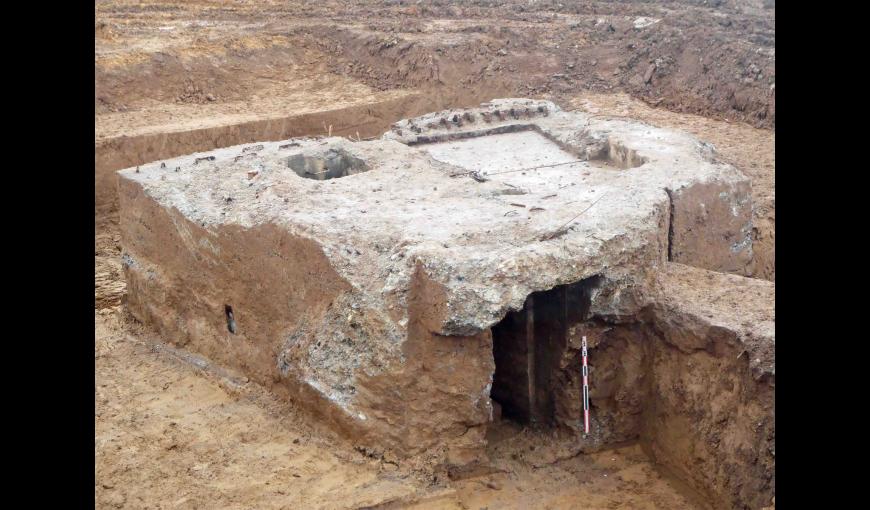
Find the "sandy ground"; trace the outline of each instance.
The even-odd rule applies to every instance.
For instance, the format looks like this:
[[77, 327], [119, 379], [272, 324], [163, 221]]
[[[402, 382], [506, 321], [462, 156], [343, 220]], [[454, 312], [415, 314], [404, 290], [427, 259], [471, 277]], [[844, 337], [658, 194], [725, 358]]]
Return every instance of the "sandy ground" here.
[[134, 110], [107, 112], [97, 116], [95, 124], [95, 141], [114, 137], [173, 132], [239, 124], [250, 121], [304, 114], [329, 109], [337, 109], [392, 100], [408, 95], [410, 91], [402, 90], [380, 91], [347, 77], [332, 75], [321, 65], [306, 65], [303, 61], [284, 70], [288, 75], [281, 79], [261, 79], [260, 87], [251, 96], [218, 102], [169, 102], [147, 99], [137, 101], [138, 108]]
[[95, 314], [95, 398], [96, 414], [95, 443], [95, 495], [98, 508], [357, 508], [412, 494], [417, 489], [406, 481], [393, 479], [361, 455], [327, 444], [328, 432], [314, 429], [289, 405], [277, 401], [261, 389], [226, 374], [192, 363], [190, 358], [171, 349], [153, 345], [153, 339], [125, 321], [117, 310], [106, 309]]

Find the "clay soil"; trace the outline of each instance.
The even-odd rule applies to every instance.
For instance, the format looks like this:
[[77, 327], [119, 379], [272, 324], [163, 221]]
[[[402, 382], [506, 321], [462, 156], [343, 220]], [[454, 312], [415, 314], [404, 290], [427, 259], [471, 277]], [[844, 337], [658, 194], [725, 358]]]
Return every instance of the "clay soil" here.
[[103, 178], [115, 170], [156, 159], [250, 141], [308, 135], [377, 136], [398, 119], [453, 106], [470, 106], [495, 97], [536, 97], [603, 116], [630, 117], [659, 126], [685, 130], [715, 145], [720, 157], [753, 178], [755, 277], [775, 280], [775, 50], [773, 1], [584, 2], [514, 1], [429, 2], [385, 1], [332, 2], [206, 1], [178, 2], [105, 0], [95, 4], [95, 492], [98, 508], [703, 508], [705, 504], [646, 458], [636, 444], [592, 455], [560, 456], [557, 448], [541, 448], [541, 438], [504, 421], [489, 433], [492, 471], [452, 482], [444, 473], [370, 457], [316, 424], [309, 416], [235, 374], [227, 373], [190, 353], [174, 349], [123, 313], [124, 289], [113, 187]]

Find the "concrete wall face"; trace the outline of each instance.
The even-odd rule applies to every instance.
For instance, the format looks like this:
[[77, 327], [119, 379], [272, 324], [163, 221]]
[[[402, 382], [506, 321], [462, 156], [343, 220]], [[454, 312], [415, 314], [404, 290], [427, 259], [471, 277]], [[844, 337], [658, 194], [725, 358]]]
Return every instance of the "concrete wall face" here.
[[733, 183], [715, 181], [698, 183], [668, 191], [672, 206], [670, 247], [669, 260], [688, 265], [717, 271], [744, 275], [751, 273], [752, 253], [752, 216], [749, 183], [744, 181]]
[[[760, 370], [772, 379], [772, 356], [754, 354], [773, 344], [773, 333], [745, 331], [726, 310], [710, 305], [713, 320], [691, 307], [704, 302], [684, 280], [707, 281], [709, 272], [676, 271], [668, 260], [742, 275], [751, 257], [749, 183], [737, 170], [716, 161], [707, 147], [688, 136], [633, 123], [592, 119], [543, 101], [501, 100], [470, 110], [442, 112], [397, 123], [382, 140], [306, 139], [229, 148], [119, 172], [120, 222], [128, 289], [127, 307], [136, 318], [160, 331], [166, 340], [199, 352], [304, 405], [369, 452], [422, 457], [450, 466], [468, 466], [484, 459], [485, 431], [492, 418], [491, 396], [503, 404], [505, 415], [564, 431], [586, 450], [640, 437], [658, 459], [678, 470], [695, 450], [734, 431], [716, 420], [691, 429], [688, 418], [770, 396], [755, 378]], [[726, 457], [712, 451], [702, 457], [704, 464], [731, 466], [685, 477], [717, 499], [738, 504], [765, 493], [773, 484], [747, 485], [734, 466], [752, 461], [745, 452], [767, 446], [766, 439], [747, 428], [751, 420], [769, 415], [768, 405], [736, 420], [743, 453]], [[584, 333], [590, 338], [594, 433], [580, 437], [579, 342]], [[751, 360], [728, 365], [724, 374], [713, 369], [736, 349], [748, 351]], [[692, 386], [689, 404], [667, 395], [670, 383]], [[685, 433], [681, 444], [655, 430], [655, 422]], [[709, 381], [676, 365], [697, 358]], [[727, 341], [711, 342], [709, 332], [732, 332]], [[740, 287], [743, 278], [729, 277], [716, 285]], [[717, 388], [717, 400], [703, 399], [706, 384]], [[523, 134], [481, 142], [486, 133]]]
[[[353, 307], [353, 289], [334, 271], [319, 245], [270, 226], [254, 229], [229, 228], [209, 231], [160, 206], [131, 182], [122, 180], [120, 190], [125, 252], [125, 272], [129, 287], [127, 307], [138, 320], [156, 327], [167, 340], [203, 354], [225, 366], [235, 368], [257, 382], [299, 400], [362, 445], [375, 451], [411, 455], [436, 447], [444, 447], [444, 460], [455, 464], [476, 461], [483, 447], [483, 426], [490, 418], [489, 388], [493, 370], [491, 335], [488, 330], [469, 337], [432, 335], [431, 328], [441, 295], [421, 272], [411, 289], [409, 334], [395, 354], [381, 352], [377, 361], [384, 366], [380, 374], [327, 374], [326, 378], [352, 380], [353, 408], [329, 393], [309, 371], [347, 371], [336, 361], [365, 356], [367, 337], [379, 335], [378, 315]], [[343, 324], [328, 337], [314, 325], [320, 323]], [[233, 332], [228, 324], [227, 307], [232, 308]], [[329, 347], [326, 342], [334, 342], [345, 348]]]

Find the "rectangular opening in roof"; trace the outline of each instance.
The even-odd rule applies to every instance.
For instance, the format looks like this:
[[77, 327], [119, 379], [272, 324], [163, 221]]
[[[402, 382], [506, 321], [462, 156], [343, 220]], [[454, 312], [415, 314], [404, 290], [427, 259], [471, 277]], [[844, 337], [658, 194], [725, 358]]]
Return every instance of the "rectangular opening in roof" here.
[[[424, 148], [437, 160], [483, 174], [495, 173], [507, 170], [517, 170], [546, 165], [576, 162], [579, 168], [585, 165], [574, 156], [546, 137], [533, 130], [522, 131], [481, 136], [437, 143], [427, 144]], [[565, 164], [564, 168], [570, 168], [574, 165]]]

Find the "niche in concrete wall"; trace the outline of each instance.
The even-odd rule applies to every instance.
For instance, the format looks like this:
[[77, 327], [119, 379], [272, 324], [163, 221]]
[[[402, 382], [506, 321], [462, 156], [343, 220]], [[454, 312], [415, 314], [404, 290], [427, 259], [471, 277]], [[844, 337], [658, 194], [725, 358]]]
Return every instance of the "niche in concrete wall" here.
[[566, 347], [568, 328], [586, 319], [591, 305], [591, 292], [601, 281], [600, 277], [594, 276], [572, 284], [558, 286], [546, 291], [532, 293], [527, 299], [522, 310], [509, 312], [504, 319], [492, 328], [495, 369], [491, 397], [500, 404], [505, 417], [526, 424], [552, 426], [554, 415], [554, 386], [558, 367], [559, 357]]

